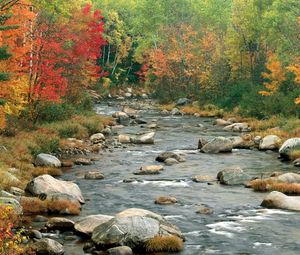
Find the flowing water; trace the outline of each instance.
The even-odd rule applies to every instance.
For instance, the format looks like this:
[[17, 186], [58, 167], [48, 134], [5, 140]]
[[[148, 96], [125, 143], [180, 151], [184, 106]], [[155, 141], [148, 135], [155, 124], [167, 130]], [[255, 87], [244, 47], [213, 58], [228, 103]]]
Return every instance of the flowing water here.
[[[257, 193], [241, 186], [224, 186], [219, 184], [209, 185], [205, 183], [196, 183], [191, 181], [191, 177], [198, 175], [205, 175], [216, 176], [221, 169], [232, 166], [239, 166], [252, 176], [266, 176], [275, 171], [287, 172], [296, 170], [293, 166], [280, 162], [277, 158], [277, 153], [248, 150], [235, 150], [231, 153], [225, 154], [206, 154], [200, 153], [196, 150], [199, 137], [210, 138], [217, 136], [232, 136], [237, 134], [225, 132], [220, 128], [213, 126], [211, 118], [200, 118], [189, 116], [163, 116], [154, 110], [142, 110], [139, 114], [149, 123], [155, 118], [160, 128], [156, 130], [155, 145], [129, 145], [124, 148], [118, 148], [110, 152], [103, 152], [96, 156], [97, 160], [93, 166], [77, 166], [64, 175], [62, 179], [74, 180], [79, 184], [86, 201], [80, 216], [95, 214], [104, 214], [113, 215], [125, 209], [133, 207], [147, 209], [162, 215], [179, 227], [186, 237], [185, 248], [180, 254], [272, 254], [300, 254], [300, 213], [289, 212], [280, 210], [263, 209], [259, 206], [266, 194]], [[176, 150], [187, 154], [185, 162], [171, 166], [165, 166], [165, 170], [160, 175], [152, 176], [134, 176], [133, 172], [142, 166], [156, 164], [155, 157], [162, 151]], [[78, 241], [65, 241], [66, 255], [83, 255], [82, 244]], [[97, 169], [105, 175], [105, 180], [87, 180], [78, 178], [78, 173]], [[155, 198], [162, 195], [170, 195], [177, 198], [178, 204], [164, 206], [154, 204]], [[136, 125], [123, 128], [119, 133], [132, 134], [147, 132], [147, 128]], [[115, 106], [97, 105], [97, 112], [110, 115], [114, 111], [120, 110], [115, 103]], [[214, 209], [213, 215], [204, 215], [196, 213], [198, 203]], [[123, 183], [123, 179], [133, 178], [137, 177], [138, 181], [130, 183]], [[205, 127], [197, 127], [200, 123]]]

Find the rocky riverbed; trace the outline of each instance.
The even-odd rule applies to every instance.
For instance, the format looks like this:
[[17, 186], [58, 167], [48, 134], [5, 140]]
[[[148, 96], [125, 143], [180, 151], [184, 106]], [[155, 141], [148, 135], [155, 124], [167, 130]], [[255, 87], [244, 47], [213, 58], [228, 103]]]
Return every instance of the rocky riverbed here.
[[[108, 147], [92, 157], [94, 161], [88, 165], [77, 165], [66, 171], [61, 178], [65, 180], [74, 181], [80, 188], [85, 201], [79, 216], [67, 218], [76, 222], [83, 217], [97, 214], [113, 216], [129, 208], [139, 208], [148, 210], [163, 216], [168, 222], [177, 226], [181, 231], [185, 239], [184, 249], [177, 254], [298, 254], [300, 246], [298, 228], [296, 222], [300, 221], [300, 214], [296, 212], [263, 208], [259, 206], [267, 194], [254, 192], [241, 185], [223, 185], [216, 181], [216, 177], [221, 170], [227, 170], [218, 176], [226, 181], [226, 174], [232, 170], [241, 177], [243, 183], [247, 178], [268, 177], [274, 172], [297, 172], [297, 168], [291, 164], [278, 161], [278, 152], [241, 149], [233, 149], [231, 153], [200, 153], [198, 149], [198, 142], [199, 138], [209, 141], [216, 137], [223, 137], [227, 138], [238, 137], [239, 133], [224, 130], [222, 126], [213, 125], [214, 118], [201, 118], [193, 116], [169, 115], [163, 115], [149, 103], [128, 102], [133, 108], [137, 108], [138, 112], [128, 112], [131, 108], [127, 108], [127, 115], [138, 114], [137, 118], [128, 119], [121, 114], [115, 116], [124, 127], [113, 128]], [[74, 235], [72, 231], [62, 232], [54, 232], [48, 236], [64, 242], [65, 255], [79, 255], [84, 254], [85, 238]], [[109, 102], [105, 104], [97, 105], [96, 109], [98, 113], [110, 115], [122, 110], [120, 102]], [[170, 157], [168, 161], [160, 162], [156, 161], [157, 156], [166, 151], [174, 151], [178, 157]], [[84, 178], [85, 174], [101, 172], [104, 178]], [[125, 224], [115, 220], [114, 224]], [[141, 174], [146, 168], [149, 172]], [[38, 227], [44, 223], [35, 223]], [[120, 133], [123, 139], [120, 144]], [[101, 234], [100, 242], [104, 238]], [[140, 219], [134, 218], [138, 223]]]

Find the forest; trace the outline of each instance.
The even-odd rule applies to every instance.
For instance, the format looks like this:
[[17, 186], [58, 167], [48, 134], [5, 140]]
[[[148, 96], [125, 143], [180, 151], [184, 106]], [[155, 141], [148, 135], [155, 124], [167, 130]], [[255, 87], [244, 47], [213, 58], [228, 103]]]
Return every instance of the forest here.
[[[286, 195], [300, 195], [300, 178], [292, 174], [300, 164], [300, 0], [51, 0], [0, 0], [0, 176], [0, 241], [0, 255], [35, 254], [41, 248], [31, 244], [34, 234], [24, 227], [38, 215], [80, 215], [85, 201], [77, 185], [94, 199], [81, 179], [103, 180], [105, 175], [90, 167], [110, 168], [103, 190], [106, 197], [113, 196], [117, 203], [133, 196], [130, 192], [117, 187], [123, 196], [105, 190], [118, 183], [114, 174], [119, 170], [124, 183], [145, 183], [157, 181], [161, 186], [154, 190], [139, 191], [145, 198], [129, 202], [139, 208], [157, 210], [153, 205], [141, 206], [149, 194], [162, 195], [160, 188], [169, 186], [167, 176], [162, 180], [135, 179], [135, 175], [160, 174], [163, 169], [178, 164], [178, 168], [170, 178], [181, 179], [170, 183], [186, 196], [182, 179], [183, 169], [189, 169], [193, 183], [203, 183], [215, 186], [219, 184], [229, 185], [222, 173], [211, 179], [211, 173], [204, 169], [200, 179], [194, 163], [197, 159], [189, 154], [191, 145], [186, 143], [195, 135], [198, 143], [195, 148], [214, 169], [232, 162], [234, 175], [243, 185], [257, 192], [281, 192]], [[183, 248], [184, 235], [175, 227], [168, 229], [169, 223], [155, 214], [162, 230], [151, 239], [132, 245], [132, 240], [106, 245], [101, 232], [83, 232], [72, 225], [72, 231], [90, 236], [94, 246], [85, 249], [92, 253], [104, 248], [105, 254], [124, 254], [110, 252], [107, 248], [127, 244], [136, 252], [176, 252], [184, 250], [182, 254], [201, 254], [191, 244], [197, 240], [187, 236], [188, 249]], [[37, 178], [45, 178], [45, 183], [51, 183], [66, 178], [66, 187], [80, 192], [71, 199], [63, 191], [61, 197], [46, 192], [33, 190], [30, 186]], [[132, 176], [122, 176], [121, 166], [138, 168], [134, 156], [125, 154], [127, 149], [145, 156], [144, 162], [150, 163], [146, 156], [158, 151], [167, 153], [156, 157], [156, 161], [166, 164], [144, 166]], [[107, 206], [101, 211], [89, 208], [83, 214], [90, 212], [110, 215], [119, 211], [106, 200], [101, 202]], [[282, 207], [275, 203], [263, 202], [264, 207], [300, 211], [300, 202], [289, 198], [296, 206]], [[158, 205], [177, 204], [177, 198], [161, 196], [154, 201]], [[195, 204], [196, 188], [192, 185], [191, 197], [184, 198], [191, 204]], [[57, 222], [48, 224], [48, 231], [64, 228]], [[211, 218], [205, 226], [219, 232], [214, 226], [217, 218]], [[116, 214], [115, 218], [133, 214], [132, 208]], [[209, 207], [197, 207], [200, 214], [212, 214]], [[235, 166], [243, 163], [250, 172], [245, 173]], [[29, 220], [16, 213], [18, 205]], [[182, 228], [188, 233], [195, 226], [187, 225]], [[216, 147], [206, 149], [215, 140], [219, 143]], [[209, 158], [208, 154], [221, 154], [220, 158]], [[223, 215], [227, 208], [214, 207]], [[45, 254], [62, 254], [61, 250], [53, 253], [50, 248]], [[73, 171], [88, 171], [83, 177]], [[217, 249], [225, 249], [215, 243], [208, 243]], [[196, 221], [194, 217], [184, 211], [183, 215]], [[225, 243], [239, 250], [237, 243]], [[154, 136], [158, 137], [158, 147], [154, 146]], [[82, 254], [68, 249], [67, 254]], [[255, 244], [247, 251], [254, 254]], [[279, 158], [289, 163], [282, 163], [276, 158], [279, 151]], [[226, 227], [220, 235], [228, 236]], [[121, 160], [118, 166], [113, 165], [114, 160]], [[14, 203], [13, 210], [4, 205]], [[117, 153], [112, 160], [108, 153]], [[280, 179], [281, 174], [293, 175]], [[250, 201], [252, 211], [257, 208]], [[221, 190], [221, 199], [227, 190]], [[172, 214], [160, 209], [159, 213]], [[229, 151], [233, 158], [225, 157]], [[146, 212], [138, 211], [136, 217]], [[269, 254], [265, 249], [259, 254]], [[128, 208], [122, 203], [122, 210]]]

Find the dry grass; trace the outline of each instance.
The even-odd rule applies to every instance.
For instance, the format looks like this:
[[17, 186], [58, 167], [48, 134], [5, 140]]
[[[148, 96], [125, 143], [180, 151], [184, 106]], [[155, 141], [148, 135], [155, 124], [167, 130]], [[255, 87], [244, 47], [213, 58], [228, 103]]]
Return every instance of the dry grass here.
[[289, 155], [289, 157], [292, 161], [297, 159], [300, 158], [300, 150], [296, 150], [292, 151]]
[[157, 252], [178, 252], [182, 250], [183, 250], [183, 240], [180, 238], [176, 236], [155, 236], [155, 237], [147, 241], [146, 245], [145, 243], [145, 248], [146, 252], [152, 253]]
[[191, 115], [197, 114], [202, 117], [208, 117], [223, 116], [224, 111], [213, 105], [206, 105], [200, 108], [199, 106], [195, 105], [186, 105], [188, 106], [183, 106], [180, 111], [186, 114]]
[[278, 191], [288, 195], [299, 195], [300, 193], [300, 184], [298, 183], [285, 183], [277, 182], [271, 179], [258, 179], [250, 182], [250, 187], [253, 188], [254, 191], [264, 192], [271, 191]]
[[53, 214], [59, 213], [64, 214], [79, 215], [80, 213], [80, 209], [78, 205], [67, 200], [42, 200], [38, 198], [34, 197], [23, 197], [20, 202], [23, 208], [23, 212], [26, 214], [30, 214], [49, 213], [55, 213]]
[[160, 105], [160, 109], [163, 110], [171, 111], [172, 109], [176, 107], [177, 106], [173, 103], [174, 104], [166, 104]]
[[32, 176], [35, 177], [46, 174], [50, 175], [56, 177], [54, 176], [59, 176], [63, 175], [63, 174], [62, 170], [58, 168], [44, 167], [35, 167], [32, 171]]
[[265, 192], [268, 191], [269, 184], [270, 185], [274, 183], [271, 179], [255, 179], [257, 180], [250, 181], [248, 185], [255, 191]]

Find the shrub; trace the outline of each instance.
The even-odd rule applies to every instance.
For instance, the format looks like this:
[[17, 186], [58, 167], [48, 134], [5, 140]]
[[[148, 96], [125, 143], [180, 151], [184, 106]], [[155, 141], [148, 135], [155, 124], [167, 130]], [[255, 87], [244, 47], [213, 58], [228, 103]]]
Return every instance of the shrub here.
[[145, 247], [146, 252], [152, 252], [150, 253], [159, 252], [178, 252], [182, 250], [183, 250], [183, 240], [180, 238], [176, 236], [158, 236], [158, 235], [154, 237], [146, 242]]

